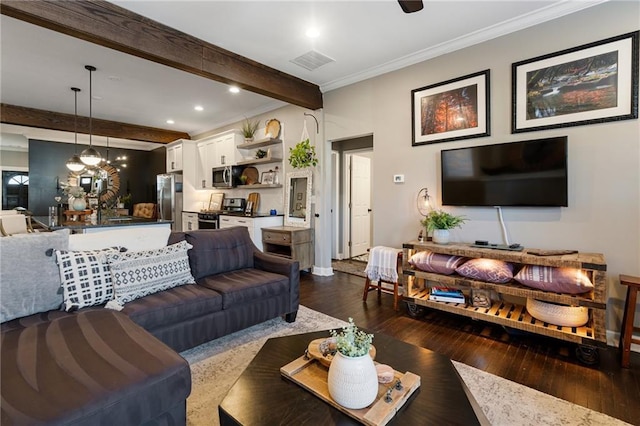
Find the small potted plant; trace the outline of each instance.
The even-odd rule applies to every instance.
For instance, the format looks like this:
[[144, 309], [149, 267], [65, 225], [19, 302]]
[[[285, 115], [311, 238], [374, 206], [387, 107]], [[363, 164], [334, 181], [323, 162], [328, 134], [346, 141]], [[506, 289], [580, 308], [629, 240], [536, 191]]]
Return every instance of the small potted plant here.
[[254, 140], [254, 136], [256, 132], [259, 125], [259, 120], [252, 121], [247, 118], [246, 117], [242, 125], [242, 132], [246, 143], [247, 142], [251, 142]]
[[349, 324], [343, 327], [341, 332], [332, 329], [331, 334], [335, 341], [337, 352], [330, 365], [327, 380], [329, 394], [338, 404], [351, 409], [360, 409], [369, 405], [375, 400], [378, 390], [378, 378], [375, 366], [369, 352], [372, 344], [373, 335], [358, 329], [350, 317]]
[[295, 147], [289, 149], [290, 156], [289, 157], [289, 162], [293, 168], [303, 168], [312, 166], [315, 167], [318, 163], [318, 161], [315, 150], [315, 146], [311, 145], [309, 138], [297, 143]]
[[427, 232], [433, 232], [433, 242], [441, 244], [448, 244], [450, 237], [450, 229], [459, 228], [467, 220], [462, 216], [455, 216], [442, 210], [431, 210], [425, 218], [421, 220], [421, 224], [425, 227]]

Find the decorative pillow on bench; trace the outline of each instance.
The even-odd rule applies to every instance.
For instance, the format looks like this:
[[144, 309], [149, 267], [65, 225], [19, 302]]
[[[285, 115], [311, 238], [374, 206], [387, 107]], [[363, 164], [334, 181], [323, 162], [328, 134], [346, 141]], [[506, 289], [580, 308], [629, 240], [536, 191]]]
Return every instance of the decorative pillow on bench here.
[[514, 268], [512, 264], [501, 260], [480, 258], [476, 258], [468, 261], [456, 269], [457, 273], [468, 278], [472, 278], [477, 280], [495, 283], [508, 283], [513, 277], [513, 272]]
[[106, 307], [118, 310], [126, 303], [144, 296], [155, 293], [184, 284], [195, 283], [195, 280], [192, 276], [187, 253], [193, 246], [185, 241], [179, 242], [159, 249], [139, 251], [129, 251], [122, 253], [109, 253], [107, 256], [113, 278], [114, 294], [114, 302], [110, 302]]
[[409, 260], [409, 263], [416, 268], [422, 271], [449, 275], [455, 272], [456, 268], [460, 266], [467, 261], [467, 258], [451, 255], [439, 254], [426, 250], [415, 253]]
[[514, 276], [515, 280], [526, 286], [538, 289], [552, 292], [574, 294], [578, 294], [587, 292], [593, 289], [594, 287], [588, 276], [582, 270], [575, 268], [542, 266], [532, 265], [526, 265]]

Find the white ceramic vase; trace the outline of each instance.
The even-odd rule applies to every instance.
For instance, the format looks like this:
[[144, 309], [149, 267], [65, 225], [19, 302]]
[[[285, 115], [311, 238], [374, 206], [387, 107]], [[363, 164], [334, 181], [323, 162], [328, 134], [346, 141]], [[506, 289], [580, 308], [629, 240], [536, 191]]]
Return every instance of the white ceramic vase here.
[[448, 244], [450, 240], [450, 230], [446, 229], [434, 229], [433, 232], [433, 238], [432, 236], [433, 242], [434, 242], [438, 244]]
[[72, 205], [73, 210], [80, 211], [82, 211], [86, 209], [86, 200], [82, 197], [74, 197], [72, 202], [69, 204]]
[[368, 406], [375, 400], [378, 392], [378, 381], [376, 369], [371, 356], [368, 354], [358, 357], [347, 357], [337, 352], [330, 365], [328, 375], [328, 390], [330, 395], [337, 403], [346, 408], [353, 409], [360, 409]]

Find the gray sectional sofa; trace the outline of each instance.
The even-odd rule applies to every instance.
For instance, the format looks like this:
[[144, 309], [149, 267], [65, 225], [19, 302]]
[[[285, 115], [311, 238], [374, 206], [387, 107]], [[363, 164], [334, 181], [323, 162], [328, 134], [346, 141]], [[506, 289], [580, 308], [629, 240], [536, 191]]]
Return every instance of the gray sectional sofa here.
[[[16, 265], [2, 259], [2, 320], [15, 316], [20, 309], [32, 310], [32, 314], [10, 319], [1, 324], [1, 394], [0, 421], [2, 425], [42, 424], [107, 425], [182, 425], [186, 423], [186, 400], [191, 388], [190, 367], [178, 352], [280, 315], [290, 322], [295, 321], [299, 303], [299, 267], [297, 262], [262, 253], [252, 243], [246, 228], [239, 227], [221, 230], [208, 230], [171, 233], [167, 245], [186, 240], [192, 247], [188, 252], [188, 260], [195, 283], [182, 285], [148, 295], [124, 304], [121, 312], [94, 305], [70, 313], [57, 309], [44, 309], [43, 293], [59, 292], [51, 282], [39, 290], [36, 282], [30, 287], [24, 284], [33, 281], [28, 272], [15, 276]], [[32, 267], [40, 277], [58, 270], [53, 257], [42, 258], [45, 248], [64, 250], [64, 237], [52, 233], [10, 240], [0, 239], [0, 250], [31, 247], [30, 255], [24, 255], [24, 262], [42, 262]], [[18, 289], [6, 280], [23, 281]]]

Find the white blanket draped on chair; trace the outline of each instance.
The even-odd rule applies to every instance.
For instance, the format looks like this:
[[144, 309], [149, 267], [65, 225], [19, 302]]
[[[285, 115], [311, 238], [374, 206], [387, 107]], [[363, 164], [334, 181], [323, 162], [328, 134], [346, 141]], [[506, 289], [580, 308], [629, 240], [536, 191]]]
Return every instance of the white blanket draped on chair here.
[[368, 264], [365, 270], [370, 281], [376, 281], [381, 280], [394, 283], [398, 281], [397, 264], [397, 258], [398, 254], [401, 250], [396, 248], [381, 246], [377, 246], [370, 249]]

